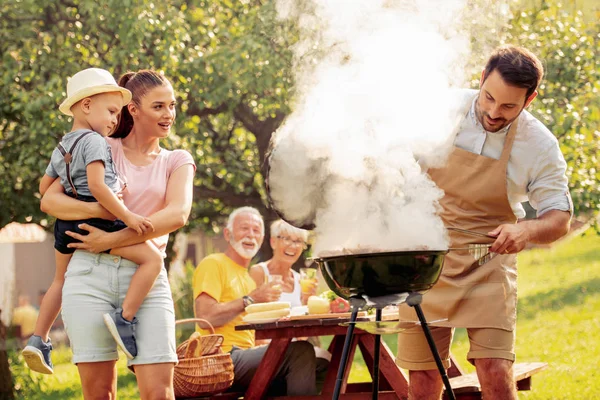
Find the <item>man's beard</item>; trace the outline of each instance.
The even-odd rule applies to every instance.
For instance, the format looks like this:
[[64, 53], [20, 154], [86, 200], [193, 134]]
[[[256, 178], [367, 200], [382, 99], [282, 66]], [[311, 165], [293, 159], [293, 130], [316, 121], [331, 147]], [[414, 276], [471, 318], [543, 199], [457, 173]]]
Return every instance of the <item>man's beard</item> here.
[[243, 239], [236, 241], [232, 235], [229, 242], [235, 251], [243, 258], [249, 260], [253, 258], [257, 253], [259, 249], [259, 245], [255, 239], [251, 239], [255, 245], [253, 249], [247, 249], [241, 244], [245, 240], [251, 240], [249, 239]]
[[475, 114], [478, 121], [483, 127], [487, 132], [496, 133], [503, 129], [511, 123], [517, 119], [520, 114], [520, 111], [514, 119], [510, 120], [502, 119], [503, 123], [498, 124], [493, 126], [495, 127], [487, 126], [486, 117], [490, 117], [492, 120], [488, 113], [481, 111], [479, 104], [479, 98], [478, 98], [475, 105]]
[[487, 132], [489, 132], [493, 133], [498, 132], [503, 129], [512, 122], [505, 119], [500, 119], [500, 124], [492, 126], [487, 125], [487, 122], [485, 117], [490, 117], [488, 118], [492, 119], [488, 114], [484, 112], [485, 113], [480, 113], [480, 122], [481, 124]]

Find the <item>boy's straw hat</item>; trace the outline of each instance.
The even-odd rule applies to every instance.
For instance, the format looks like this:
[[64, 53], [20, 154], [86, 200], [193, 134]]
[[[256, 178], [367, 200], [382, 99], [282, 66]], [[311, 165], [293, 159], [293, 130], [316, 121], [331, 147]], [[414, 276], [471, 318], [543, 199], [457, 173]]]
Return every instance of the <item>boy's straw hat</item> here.
[[88, 68], [77, 73], [71, 77], [67, 84], [67, 97], [59, 107], [59, 110], [66, 115], [72, 116], [71, 108], [74, 104], [83, 99], [101, 93], [118, 92], [122, 94], [123, 100], [123, 107], [131, 101], [132, 95], [130, 91], [118, 85], [113, 76], [106, 70], [98, 68]]

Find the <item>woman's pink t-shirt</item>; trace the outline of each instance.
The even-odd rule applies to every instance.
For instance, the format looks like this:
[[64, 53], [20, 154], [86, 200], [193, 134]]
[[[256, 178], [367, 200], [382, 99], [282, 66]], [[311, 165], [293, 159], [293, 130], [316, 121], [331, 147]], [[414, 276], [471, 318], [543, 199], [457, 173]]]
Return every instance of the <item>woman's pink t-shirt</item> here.
[[[124, 153], [121, 139], [106, 138], [111, 147], [112, 159], [119, 177], [127, 183], [127, 187], [123, 194], [123, 201], [130, 211], [143, 216], [149, 216], [165, 207], [165, 203], [168, 180], [173, 172], [183, 165], [191, 164], [196, 169], [194, 161], [190, 153], [184, 150], [171, 150], [162, 149], [154, 161], [147, 166], [136, 166], [127, 159]], [[164, 256], [169, 234], [151, 239]]]

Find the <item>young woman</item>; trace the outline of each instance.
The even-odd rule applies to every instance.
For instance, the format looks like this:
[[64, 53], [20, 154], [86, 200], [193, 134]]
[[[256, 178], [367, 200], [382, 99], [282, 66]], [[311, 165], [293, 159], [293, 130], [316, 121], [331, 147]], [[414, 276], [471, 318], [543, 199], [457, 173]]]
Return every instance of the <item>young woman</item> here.
[[[131, 211], [149, 218], [156, 231], [139, 235], [131, 229], [107, 233], [83, 223], [80, 228], [89, 231], [89, 235], [69, 234], [82, 242], [68, 245], [77, 248], [67, 269], [63, 293], [63, 317], [73, 352], [73, 361], [78, 367], [85, 399], [116, 398], [116, 361], [118, 357], [115, 342], [103, 321], [103, 314], [111, 312], [121, 306], [137, 265], [128, 260], [102, 252], [108, 249], [130, 245], [150, 240], [164, 254], [169, 234], [186, 224], [192, 204], [194, 161], [189, 153], [181, 150], [169, 151], [160, 147], [160, 139], [168, 136], [175, 117], [175, 98], [172, 86], [167, 79], [155, 71], [143, 70], [136, 73], [126, 73], [118, 83], [132, 92], [132, 101], [123, 109], [119, 126], [108, 141], [112, 149], [112, 157], [117, 170], [126, 178], [127, 186], [123, 196], [124, 203]], [[177, 359], [176, 353], [173, 300], [164, 267], [138, 311], [139, 321], [136, 327], [138, 355], [127, 363], [136, 375], [141, 399], [173, 399], [173, 369]], [[111, 218], [97, 203], [81, 202], [65, 195], [59, 181], [55, 181], [42, 199], [42, 210], [62, 220], [75, 220], [89, 218]]]

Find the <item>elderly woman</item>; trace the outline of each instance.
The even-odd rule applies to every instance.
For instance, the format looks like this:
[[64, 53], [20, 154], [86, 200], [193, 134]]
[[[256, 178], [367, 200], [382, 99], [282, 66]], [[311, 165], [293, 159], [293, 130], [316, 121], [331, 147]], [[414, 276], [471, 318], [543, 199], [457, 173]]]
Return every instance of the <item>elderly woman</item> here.
[[252, 266], [249, 273], [258, 285], [261, 285], [269, 280], [271, 275], [278, 275], [282, 277], [282, 281], [281, 285], [282, 293], [279, 300], [288, 302], [294, 307], [305, 305], [310, 296], [316, 294], [316, 283], [305, 293], [302, 292], [300, 284], [300, 274], [292, 269], [292, 265], [298, 260], [300, 256], [307, 246], [308, 231], [294, 227], [282, 220], [278, 220], [272, 223], [270, 230], [271, 235], [270, 244], [273, 250], [273, 257], [269, 260]]
[[[270, 244], [273, 250], [273, 257], [269, 260], [252, 266], [249, 273], [258, 285], [262, 285], [273, 275], [280, 275], [282, 279], [282, 292], [279, 301], [287, 301], [294, 307], [305, 305], [309, 297], [316, 294], [317, 288], [316, 282], [304, 292], [301, 290], [300, 279], [300, 274], [292, 269], [292, 265], [297, 261], [302, 253], [307, 248], [308, 231], [294, 227], [282, 220], [278, 220], [272, 223], [270, 230], [271, 235]], [[331, 356], [327, 350], [320, 348], [318, 337], [299, 338], [295, 340], [307, 340], [313, 344], [316, 356], [317, 368], [316, 372], [317, 386], [320, 390], [323, 384]]]

